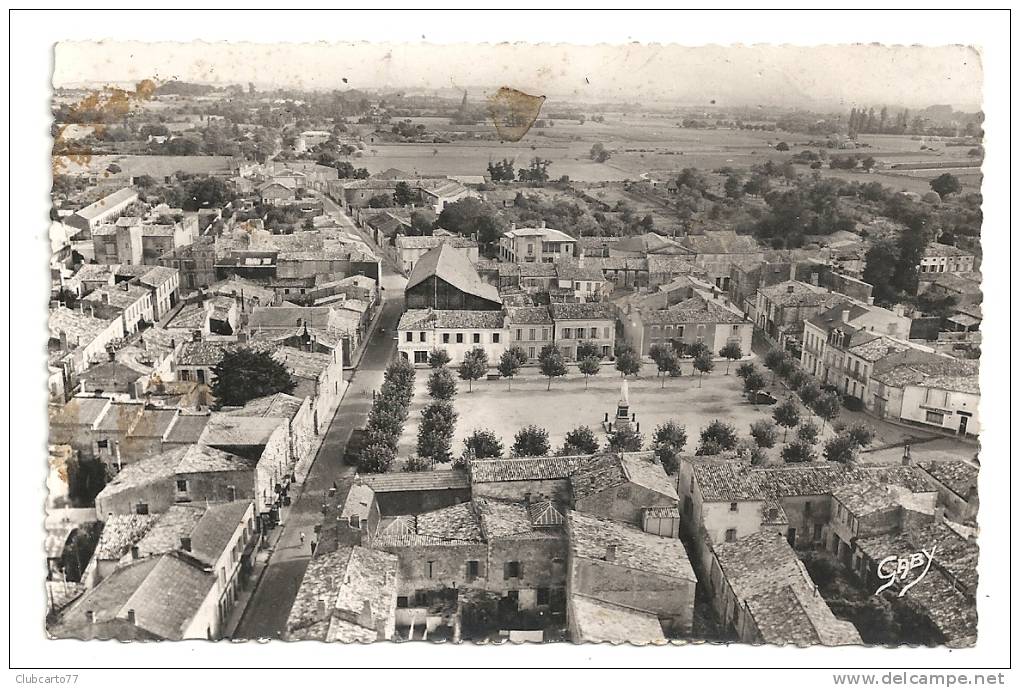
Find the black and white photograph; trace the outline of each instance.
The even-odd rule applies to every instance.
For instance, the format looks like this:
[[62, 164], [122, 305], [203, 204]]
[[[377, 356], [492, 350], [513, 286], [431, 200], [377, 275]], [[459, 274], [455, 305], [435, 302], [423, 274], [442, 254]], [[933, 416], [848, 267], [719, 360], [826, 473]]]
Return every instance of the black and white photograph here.
[[[23, 294], [34, 311], [47, 306], [45, 447], [25, 446], [20, 461], [46, 467], [44, 506], [16, 517], [44, 542], [17, 557], [38, 581], [18, 595], [45, 597], [45, 615], [18, 623], [52, 642], [112, 647], [125, 662], [140, 647], [156, 658], [175, 644], [272, 648], [277, 661], [311, 644], [342, 663], [346, 646], [385, 645], [387, 662], [399, 666], [404, 650], [445, 643], [444, 662], [483, 646], [513, 665], [515, 648], [537, 645], [585, 646], [596, 657], [623, 645], [678, 663], [700, 648], [785, 647], [784, 663], [820, 650], [882, 649], [890, 662], [916, 662], [900, 652], [950, 650], [959, 663], [990, 633], [977, 606], [992, 593], [977, 567], [1008, 544], [982, 536], [990, 514], [1009, 509], [989, 484], [1008, 480], [1008, 423], [998, 420], [998, 447], [985, 441], [995, 377], [983, 354], [990, 324], [1008, 327], [1008, 291], [985, 242], [987, 154], [1007, 155], [1008, 121], [990, 135], [985, 48], [968, 42], [843, 42], [475, 41], [467, 31], [458, 42], [329, 39], [273, 42], [74, 38], [53, 41], [48, 89], [48, 215], [22, 231], [48, 238], [48, 294]], [[41, 338], [27, 329], [29, 378], [42, 390]], [[989, 230], [1008, 242], [1008, 216]]]

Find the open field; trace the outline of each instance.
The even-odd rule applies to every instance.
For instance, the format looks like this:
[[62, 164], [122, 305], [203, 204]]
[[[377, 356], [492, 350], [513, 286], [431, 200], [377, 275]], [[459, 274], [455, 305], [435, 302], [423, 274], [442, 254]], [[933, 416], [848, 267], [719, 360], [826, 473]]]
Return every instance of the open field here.
[[[614, 416], [620, 393], [621, 378], [608, 364], [602, 373], [591, 380], [586, 391], [583, 377], [575, 373], [553, 381], [551, 391], [546, 391], [546, 379], [532, 369], [514, 380], [509, 391], [507, 381], [477, 381], [472, 392], [468, 392], [466, 383], [458, 380], [458, 394], [454, 402], [458, 417], [453, 446], [455, 453], [462, 452], [464, 439], [475, 429], [490, 429], [500, 437], [508, 451], [515, 433], [525, 425], [534, 424], [547, 429], [554, 451], [562, 445], [567, 432], [580, 425], [589, 425], [604, 444], [606, 438], [601, 425], [606, 413]], [[684, 377], [667, 380], [664, 390], [650, 368], [641, 379], [628, 378], [631, 406], [647, 444], [655, 426], [674, 418], [686, 426], [688, 434], [688, 451], [696, 449], [700, 430], [717, 417], [734, 425], [740, 435], [746, 435], [752, 422], [771, 415], [772, 406], [753, 406], [741, 397], [741, 380], [732, 373], [724, 376], [724, 366], [718, 366], [717, 372], [705, 377], [702, 388], [698, 388], [698, 379], [685, 366]], [[421, 410], [431, 401], [424, 386], [429, 370], [419, 370], [409, 418], [397, 452], [402, 459], [416, 451], [416, 440]]]

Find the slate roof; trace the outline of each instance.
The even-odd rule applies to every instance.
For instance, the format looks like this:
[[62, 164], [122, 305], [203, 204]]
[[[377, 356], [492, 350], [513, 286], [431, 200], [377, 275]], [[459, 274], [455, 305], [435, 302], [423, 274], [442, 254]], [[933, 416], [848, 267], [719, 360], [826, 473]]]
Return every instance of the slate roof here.
[[608, 546], [615, 545], [614, 565], [656, 575], [694, 582], [696, 578], [681, 540], [660, 537], [622, 523], [570, 510], [567, 516], [570, 546], [574, 557], [605, 562]]
[[552, 303], [549, 308], [554, 321], [565, 320], [615, 320], [615, 310], [611, 303], [589, 302], [587, 303]]
[[966, 500], [969, 496], [971, 489], [977, 487], [979, 468], [963, 461], [931, 461], [917, 464], [919, 468], [960, 497]]
[[405, 290], [411, 289], [430, 277], [435, 276], [463, 292], [498, 303], [500, 301], [497, 288], [481, 281], [477, 272], [463, 252], [459, 251], [444, 243], [424, 254], [414, 265], [406, 283]]

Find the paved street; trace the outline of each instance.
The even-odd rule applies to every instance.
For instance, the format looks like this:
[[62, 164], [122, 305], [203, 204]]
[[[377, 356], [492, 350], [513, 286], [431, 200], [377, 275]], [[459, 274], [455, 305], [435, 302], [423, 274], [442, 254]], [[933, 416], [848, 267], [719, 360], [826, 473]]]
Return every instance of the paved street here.
[[[383, 305], [377, 328], [358, 367], [349, 378], [350, 385], [328, 429], [322, 445], [303, 484], [296, 486], [297, 493], [282, 526], [283, 530], [269, 563], [233, 636], [239, 639], [278, 638], [282, 634], [290, 610], [310, 558], [315, 526], [322, 520], [321, 507], [333, 483], [353, 474], [354, 468], [343, 464], [343, 455], [354, 428], [364, 425], [371, 406], [372, 392], [380, 387], [385, 369], [394, 353], [396, 344], [393, 338], [403, 307], [403, 278], [384, 267], [383, 284]], [[329, 214], [336, 214], [356, 232], [349, 220], [333, 204]], [[300, 541], [303, 532], [306, 541]]]

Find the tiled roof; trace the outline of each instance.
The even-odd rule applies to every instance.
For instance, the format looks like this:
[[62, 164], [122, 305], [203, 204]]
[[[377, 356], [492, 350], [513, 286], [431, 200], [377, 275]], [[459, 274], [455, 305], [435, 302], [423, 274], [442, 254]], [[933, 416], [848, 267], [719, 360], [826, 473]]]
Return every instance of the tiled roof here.
[[163, 639], [172, 640], [182, 639], [188, 626], [205, 600], [216, 580], [215, 575], [204, 571], [174, 554], [167, 554], [161, 558], [126, 602], [118, 616], [125, 619], [129, 610], [134, 610], [137, 625]]
[[83, 218], [90, 220], [95, 218], [108, 211], [111, 207], [125, 203], [129, 203], [137, 199], [138, 195], [137, 191], [130, 187], [126, 187], [108, 195], [101, 199], [77, 211], [75, 214]]
[[398, 331], [433, 329], [503, 329], [503, 322], [504, 316], [502, 311], [450, 310], [414, 309], [404, 312], [398, 324]]
[[478, 516], [471, 503], [464, 503], [413, 516], [400, 516], [377, 534], [373, 542], [375, 547], [398, 546], [447, 545], [462, 545], [468, 543], [480, 543], [484, 541]]
[[287, 419], [237, 416], [221, 413], [215, 413], [210, 416], [200, 439], [201, 444], [216, 446], [254, 446], [265, 445], [275, 430], [282, 424], [286, 424]]
[[648, 457], [643, 457], [636, 454], [625, 453], [621, 457], [621, 465], [626, 478], [631, 482], [652, 491], [672, 499], [679, 501], [679, 497], [673, 483], [660, 464], [654, 462]]
[[923, 255], [925, 258], [934, 257], [947, 257], [970, 256], [973, 254], [954, 246], [933, 242], [926, 247]]
[[431, 249], [444, 243], [456, 248], [470, 248], [478, 246], [478, 242], [472, 239], [460, 235], [440, 236], [413, 236], [399, 235], [393, 240], [398, 249]]
[[272, 417], [293, 419], [304, 403], [304, 399], [280, 392], [272, 395], [251, 400], [242, 407], [226, 412], [231, 415], [259, 417]]
[[576, 630], [578, 637], [572, 639], [576, 642], [597, 643], [607, 642], [616, 645], [627, 643], [635, 645], [664, 644], [666, 640], [660, 623], [656, 615], [574, 593], [570, 599], [572, 627]]
[[544, 500], [531, 503], [528, 506], [528, 514], [533, 526], [539, 528], [559, 527], [564, 525], [566, 521], [562, 512], [550, 501]]
[[604, 281], [604, 275], [602, 271], [595, 267], [589, 266], [582, 266], [566, 263], [554, 263], [556, 277], [561, 280], [582, 281]]
[[653, 535], [619, 522], [571, 511], [567, 515], [570, 546], [574, 556], [590, 560], [605, 561], [611, 547], [616, 547], [613, 556], [613, 565], [656, 575], [691, 581], [696, 580], [685, 549], [680, 540]]
[[362, 519], [367, 519], [370, 513], [371, 505], [375, 497], [375, 493], [371, 488], [365, 485], [356, 483], [352, 485], [346, 497], [340, 513], [340, 518], [348, 520], [350, 516], [355, 515]]
[[734, 232], [726, 231], [713, 231], [700, 235], [691, 235], [676, 240], [682, 245], [700, 254], [726, 254], [749, 253], [760, 253], [762, 249], [752, 236], [739, 235]]
[[150, 408], [146, 407], [142, 412], [128, 435], [134, 438], [142, 437], [162, 438], [177, 416], [178, 410], [174, 408]]
[[145, 535], [137, 541], [138, 552], [140, 557], [158, 556], [175, 551], [181, 547], [181, 537], [189, 537], [202, 518], [206, 510], [204, 505], [196, 504], [174, 504], [166, 512], [157, 515], [155, 521]]
[[506, 323], [510, 325], [552, 325], [553, 321], [547, 306], [526, 306], [524, 307], [509, 307], [505, 308], [507, 315]]
[[608, 303], [554, 303], [550, 305], [550, 311], [554, 321], [567, 320], [615, 320], [615, 313], [613, 305]]
[[[58, 622], [48, 630], [53, 637], [86, 639], [112, 637], [125, 640], [156, 639], [157, 636], [137, 627], [124, 625], [118, 628], [111, 628], [109, 622], [115, 619], [136, 590], [159, 562], [159, 558], [147, 558], [122, 566], [105, 578], [97, 585], [83, 594], [63, 611]], [[94, 615], [91, 621], [85, 616], [88, 611]]]
[[195, 366], [216, 366], [222, 359], [229, 346], [219, 342], [197, 341], [187, 341], [182, 343], [177, 358], [178, 365]]
[[235, 534], [241, 526], [248, 511], [252, 506], [252, 501], [237, 501], [208, 505], [191, 533], [191, 553], [197, 558], [209, 564], [214, 564], [220, 557], [233, 539]]
[[289, 371], [295, 377], [310, 379], [316, 379], [334, 362], [331, 354], [305, 351], [287, 346], [282, 346], [273, 352], [272, 357]]
[[499, 302], [498, 290], [494, 286], [482, 282], [477, 272], [463, 252], [459, 251], [444, 243], [423, 255], [414, 265], [404, 290], [410, 289], [433, 275], [461, 291], [490, 301]]
[[980, 279], [970, 279], [964, 275], [968, 273], [950, 273], [937, 273], [933, 275], [930, 273], [922, 273], [921, 277], [926, 281], [930, 281], [949, 291], [964, 294], [981, 294], [981, 284]]
[[916, 464], [920, 468], [961, 498], [966, 499], [970, 496], [971, 489], [976, 488], [977, 484], [979, 469], [965, 461], [932, 461]]
[[94, 555], [98, 560], [118, 560], [126, 554], [135, 543], [139, 542], [156, 523], [158, 518], [154, 515], [148, 515], [128, 514], [124, 515], [113, 514], [107, 516]]
[[645, 507], [641, 509], [643, 513], [650, 518], [670, 519], [680, 519], [680, 512], [678, 507], [672, 507], [656, 506], [654, 507]]
[[650, 310], [642, 313], [642, 320], [648, 324], [737, 324], [746, 322], [742, 317], [722, 306], [696, 295], [691, 298], [676, 304], [664, 310]]
[[147, 288], [125, 282], [118, 285], [102, 285], [81, 300], [86, 304], [99, 304], [103, 302], [103, 296], [108, 295], [110, 305], [117, 308], [125, 309], [135, 304], [141, 300], [150, 298], [150, 292]]
[[906, 490], [894, 485], [875, 485], [868, 482], [861, 482], [840, 487], [833, 490], [833, 497], [843, 504], [845, 508], [857, 517], [863, 517], [881, 511], [898, 509], [905, 494], [909, 494]]
[[795, 305], [808, 306], [822, 305], [834, 299], [844, 299], [841, 295], [832, 295], [824, 289], [807, 283], [794, 280], [789, 280], [758, 289], [771, 303], [777, 306], [791, 306]]
[[683, 275], [702, 272], [702, 269], [694, 262], [690, 256], [678, 255], [656, 254], [648, 254], [647, 259], [649, 273], [656, 274]]
[[582, 466], [592, 461], [594, 457], [586, 456], [505, 458], [495, 459], [475, 459], [470, 461], [469, 474], [472, 483], [541, 480], [567, 479]]
[[943, 390], [974, 394], [980, 394], [979, 366], [977, 361], [960, 359], [924, 351], [912, 351], [902, 356], [890, 358], [875, 366], [872, 378], [890, 387], [902, 387], [910, 385]]
[[501, 539], [510, 539], [558, 537], [558, 529], [551, 522], [545, 527], [538, 528], [533, 521], [527, 504], [523, 503], [476, 497], [473, 502], [479, 515], [481, 531], [486, 541]]
[[[773, 643], [801, 643], [820, 642], [828, 645], [861, 644], [860, 636], [850, 623], [838, 621], [819, 597], [820, 604], [810, 602], [816, 594], [814, 584], [800, 560], [782, 535], [773, 530], [765, 530], [739, 539], [734, 542], [715, 545], [715, 555], [726, 581], [740, 602], [753, 602], [752, 615], [765, 641]], [[790, 605], [795, 598], [799, 604], [794, 607], [778, 604], [777, 600], [765, 601], [772, 596], [783, 596]]]
[[49, 424], [51, 428], [62, 426], [75, 427], [91, 427], [107, 409], [112, 402], [108, 397], [96, 397], [74, 396], [65, 405], [57, 409], [51, 407], [49, 415]]
[[186, 414], [182, 413], [177, 416], [166, 437], [167, 442], [178, 444], [189, 444], [198, 442], [211, 415], [206, 413], [194, 414]]
[[868, 362], [876, 362], [893, 353], [898, 353], [914, 347], [907, 342], [886, 336], [877, 336], [860, 344], [854, 345], [848, 348], [848, 352], [859, 357]]
[[471, 486], [466, 472], [458, 470], [438, 470], [422, 472], [370, 474], [359, 476], [359, 481], [376, 492], [394, 492], [451, 489], [467, 489]]
[[737, 461], [705, 462], [699, 461], [693, 463], [694, 477], [700, 489], [703, 500], [709, 502], [720, 501], [724, 502], [741, 501], [764, 501], [766, 496], [758, 481], [752, 478], [749, 467]]

